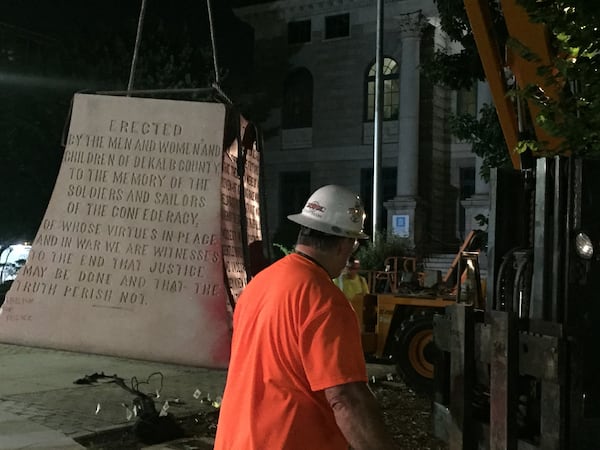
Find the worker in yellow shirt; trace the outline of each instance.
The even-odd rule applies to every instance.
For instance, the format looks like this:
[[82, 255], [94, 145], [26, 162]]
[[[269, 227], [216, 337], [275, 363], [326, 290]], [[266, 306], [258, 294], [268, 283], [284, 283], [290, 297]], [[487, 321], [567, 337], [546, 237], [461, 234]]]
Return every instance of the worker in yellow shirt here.
[[368, 294], [369, 290], [367, 282], [365, 278], [358, 274], [360, 267], [360, 262], [356, 257], [351, 256], [348, 261], [344, 270], [338, 277], [333, 279], [334, 283], [343, 291], [348, 300], [352, 300], [357, 294]]

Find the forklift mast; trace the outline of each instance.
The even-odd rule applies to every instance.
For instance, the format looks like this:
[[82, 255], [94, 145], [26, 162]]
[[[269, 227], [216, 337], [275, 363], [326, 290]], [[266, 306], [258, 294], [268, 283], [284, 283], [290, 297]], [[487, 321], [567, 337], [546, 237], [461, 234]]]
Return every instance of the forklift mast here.
[[487, 0], [465, 0], [465, 6], [514, 168], [494, 170], [490, 181], [490, 211], [488, 233], [488, 272], [485, 308], [459, 300], [434, 319], [434, 341], [439, 350], [435, 366], [433, 410], [435, 434], [448, 442], [450, 449], [597, 449], [600, 437], [600, 358], [596, 358], [596, 346], [600, 339], [600, 305], [593, 282], [600, 279], [600, 261], [597, 248], [600, 237], [600, 212], [596, 201], [600, 202], [600, 161], [562, 155], [524, 158], [514, 151], [525, 129], [538, 140], [547, 142], [550, 149], [559, 147], [561, 138], [549, 135], [528, 117], [537, 117], [536, 104], [518, 105], [507, 96], [506, 68], [513, 74], [518, 86], [537, 85], [551, 98], [557, 98], [561, 86], [547, 85], [537, 69], [553, 64], [548, 33], [544, 25], [531, 23], [525, 10], [514, 0], [499, 0], [509, 35], [538, 56], [536, 61], [527, 60], [518, 54], [502, 52], [493, 34]]

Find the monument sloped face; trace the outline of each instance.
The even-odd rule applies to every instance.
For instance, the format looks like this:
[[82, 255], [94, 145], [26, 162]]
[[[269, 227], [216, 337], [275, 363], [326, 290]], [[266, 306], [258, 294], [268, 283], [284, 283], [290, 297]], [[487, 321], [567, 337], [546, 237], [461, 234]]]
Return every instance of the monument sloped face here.
[[[224, 260], [223, 248], [239, 248], [241, 240], [239, 221], [222, 220], [223, 199], [231, 186], [239, 188], [239, 179], [223, 172], [223, 156], [237, 157], [237, 145], [223, 151], [226, 108], [222, 104], [77, 94], [74, 99], [71, 121], [62, 164], [51, 199], [26, 263], [13, 283], [0, 312], [0, 340], [4, 342], [211, 367], [226, 367], [229, 356], [231, 325], [228, 284], [246, 285], [242, 253], [236, 250]], [[245, 204], [251, 211], [252, 230], [242, 230], [260, 239], [257, 193], [251, 187]]]

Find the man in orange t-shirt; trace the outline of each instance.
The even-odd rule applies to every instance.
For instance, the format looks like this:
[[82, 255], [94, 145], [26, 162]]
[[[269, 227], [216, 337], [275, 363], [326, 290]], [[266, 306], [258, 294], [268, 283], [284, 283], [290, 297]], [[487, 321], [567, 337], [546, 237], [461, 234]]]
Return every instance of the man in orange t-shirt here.
[[377, 402], [369, 389], [357, 318], [345, 296], [331, 281], [342, 269], [355, 247], [356, 239], [367, 238], [363, 232], [364, 210], [358, 197], [340, 186], [328, 185], [315, 191], [300, 214], [289, 216], [291, 220], [301, 225], [295, 252], [261, 271], [245, 288], [235, 308], [231, 360], [215, 440], [215, 450], [272, 450], [329, 449], [333, 450], [392, 449], [392, 444], [384, 426]]

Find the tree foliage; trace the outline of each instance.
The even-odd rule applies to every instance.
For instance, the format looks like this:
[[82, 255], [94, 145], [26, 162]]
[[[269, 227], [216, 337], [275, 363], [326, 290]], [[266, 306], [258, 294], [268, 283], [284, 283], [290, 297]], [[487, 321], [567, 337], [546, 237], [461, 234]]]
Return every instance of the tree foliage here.
[[[558, 98], [549, 98], [539, 86], [519, 86], [510, 94], [517, 98], [533, 102], [540, 107], [540, 112], [533, 120], [551, 135], [563, 138], [559, 149], [548, 149], [545, 142], [530, 139], [519, 142], [518, 151], [529, 149], [542, 156], [547, 151], [571, 152], [581, 155], [600, 155], [600, 79], [598, 75], [600, 58], [600, 29], [597, 25], [600, 17], [600, 3], [583, 0], [520, 0], [520, 4], [525, 7], [532, 21], [545, 24], [548, 29], [554, 56], [549, 67], [540, 65], [539, 72], [547, 83], [557, 86], [560, 92]], [[423, 64], [424, 74], [434, 81], [452, 89], [468, 88], [477, 80], [483, 79], [483, 73], [462, 0], [435, 0], [439, 11], [442, 30], [462, 49], [454, 53], [437, 50], [432, 59]], [[452, 132], [458, 137], [474, 144], [473, 151], [484, 158], [484, 172], [488, 171], [490, 166], [506, 163], [506, 146], [499, 144], [498, 136], [499, 126], [490, 111], [482, 111], [480, 121], [472, 117], [453, 117], [450, 122]], [[489, 31], [495, 35], [501, 48], [506, 45], [526, 58], [534, 61], [539, 58], [520, 43], [508, 38], [499, 2], [488, 0], [494, 29]]]
[[449, 118], [449, 124], [451, 132], [459, 139], [471, 144], [473, 153], [482, 158], [482, 163], [480, 176], [485, 180], [489, 181], [491, 168], [508, 166], [511, 162], [500, 126], [494, 105], [485, 104], [480, 111], [479, 119], [470, 114], [454, 115]]
[[[563, 139], [558, 151], [582, 155], [600, 155], [600, 30], [597, 23], [600, 18], [600, 3], [581, 0], [553, 1], [543, 0], [521, 0], [521, 4], [525, 7], [532, 21], [545, 24], [550, 33], [553, 56], [550, 66], [541, 66], [539, 72], [549, 84], [556, 86], [560, 92], [558, 98], [550, 98], [537, 86], [523, 86], [520, 95], [528, 100], [536, 103], [540, 108], [540, 113], [535, 119], [538, 124], [550, 134]], [[534, 150], [543, 152], [550, 150], [541, 141]]]
[[[465, 9], [463, 0], [434, 0], [440, 15], [440, 26], [450, 41], [455, 43], [456, 50], [451, 52], [436, 49], [431, 58], [423, 61], [422, 65], [423, 73], [433, 81], [455, 90], [471, 88], [477, 80], [484, 80], [484, 73]], [[490, 11], [496, 34], [501, 42], [506, 41], [507, 34], [497, 2], [491, 2]]]
[[[437, 49], [432, 56], [422, 63], [422, 73], [433, 82], [454, 90], [472, 89], [478, 81], [485, 80], [484, 72], [465, 9], [463, 0], [434, 0], [439, 11], [441, 28], [458, 50], [451, 52]], [[479, 118], [471, 114], [449, 115], [449, 126], [451, 133], [459, 139], [472, 144], [472, 151], [483, 159], [480, 176], [485, 180], [489, 179], [490, 168], [506, 165], [510, 160], [495, 109], [491, 107], [485, 107], [479, 113]], [[507, 38], [507, 31], [497, 2], [490, 2], [490, 11], [495, 34], [500, 42], [505, 42]]]
[[360, 260], [361, 268], [365, 270], [385, 270], [384, 263], [386, 258], [393, 256], [399, 257], [406, 256], [411, 256], [415, 253], [413, 247], [409, 239], [400, 237], [391, 233], [381, 233], [372, 241], [368, 241], [362, 244], [356, 254], [357, 258]]

